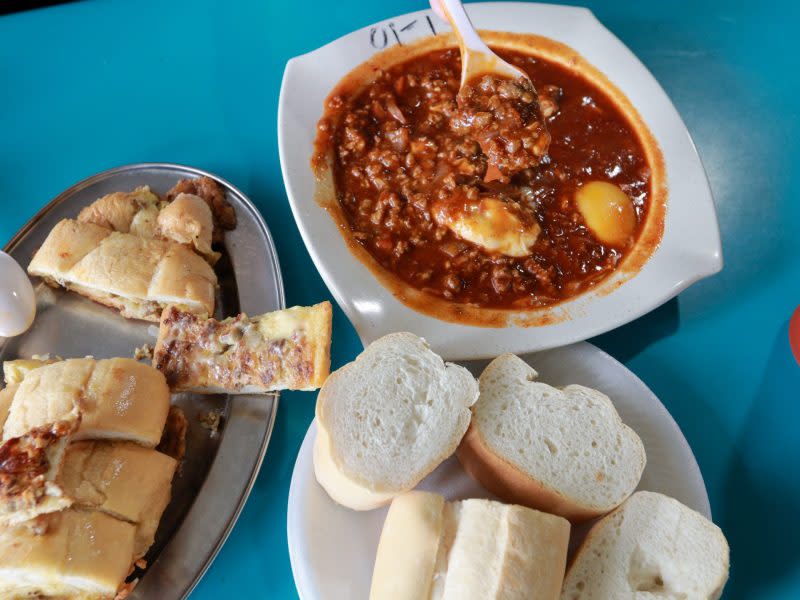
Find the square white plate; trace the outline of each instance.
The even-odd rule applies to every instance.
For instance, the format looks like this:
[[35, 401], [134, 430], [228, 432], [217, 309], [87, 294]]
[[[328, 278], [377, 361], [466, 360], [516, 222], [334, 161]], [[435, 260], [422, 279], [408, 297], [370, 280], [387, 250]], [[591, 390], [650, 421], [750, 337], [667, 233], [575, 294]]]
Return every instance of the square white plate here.
[[665, 92], [638, 59], [586, 9], [542, 4], [502, 3], [468, 4], [468, 12], [477, 28], [543, 35], [570, 46], [606, 75], [631, 100], [659, 144], [665, 160], [668, 194], [663, 241], [639, 273], [609, 293], [588, 292], [553, 308], [554, 314], [566, 316], [551, 324], [532, 327], [485, 328], [446, 322], [415, 311], [397, 300], [348, 249], [333, 220], [314, 200], [315, 179], [310, 167], [317, 122], [322, 115], [324, 99], [341, 78], [382, 48], [450, 30], [429, 10], [393, 18], [359, 30], [287, 63], [279, 99], [278, 130], [281, 165], [292, 212], [314, 263], [340, 306], [351, 320], [365, 345], [384, 334], [405, 329], [425, 337], [436, 352], [451, 360], [491, 357], [504, 352], [524, 353], [560, 346], [603, 333], [630, 321], [661, 305], [697, 280], [719, 271], [722, 265], [719, 231], [712, 197], [701, 161], [685, 126]]

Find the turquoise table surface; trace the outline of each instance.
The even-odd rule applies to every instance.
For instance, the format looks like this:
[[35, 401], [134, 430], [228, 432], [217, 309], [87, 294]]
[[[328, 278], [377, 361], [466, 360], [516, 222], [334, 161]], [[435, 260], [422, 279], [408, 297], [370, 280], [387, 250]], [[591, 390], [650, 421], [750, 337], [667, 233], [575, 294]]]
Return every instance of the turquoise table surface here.
[[[703, 0], [694, 2], [597, 0], [587, 6], [647, 64], [673, 100], [691, 132], [708, 171], [719, 214], [726, 265], [721, 274], [701, 282], [647, 316], [593, 341], [641, 376], [670, 410], [693, 448], [708, 487], [715, 521], [723, 528], [731, 544], [732, 568], [725, 599], [800, 598], [800, 368], [793, 362], [787, 341], [788, 318], [800, 298], [800, 207], [797, 160], [800, 155], [800, 53], [797, 49], [800, 3]], [[421, 0], [306, 2], [167, 0], [80, 2], [0, 18], [0, 242], [4, 243], [51, 198], [77, 180], [113, 166], [142, 161], [168, 161], [196, 166], [226, 177], [254, 200], [275, 236], [289, 304], [310, 304], [330, 297], [305, 250], [285, 197], [277, 154], [276, 115], [279, 86], [286, 60], [372, 22], [426, 6]], [[315, 394], [284, 393], [272, 439], [257, 483], [234, 531], [191, 598], [296, 598], [288, 557], [285, 520], [288, 489], [295, 456], [313, 414]], [[334, 316], [333, 367], [350, 361], [361, 345], [347, 320], [338, 309]]]

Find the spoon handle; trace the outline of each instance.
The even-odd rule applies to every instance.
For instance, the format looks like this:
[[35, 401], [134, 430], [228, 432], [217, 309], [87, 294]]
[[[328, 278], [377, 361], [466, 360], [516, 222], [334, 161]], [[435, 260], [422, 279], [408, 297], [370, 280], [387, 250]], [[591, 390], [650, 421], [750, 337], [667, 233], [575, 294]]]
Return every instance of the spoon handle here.
[[[480, 37], [466, 12], [462, 3], [460, 0], [437, 0], [451, 26], [458, 37], [463, 49], [464, 48], [484, 53], [490, 53], [490, 50]], [[432, 5], [436, 0], [432, 0]]]

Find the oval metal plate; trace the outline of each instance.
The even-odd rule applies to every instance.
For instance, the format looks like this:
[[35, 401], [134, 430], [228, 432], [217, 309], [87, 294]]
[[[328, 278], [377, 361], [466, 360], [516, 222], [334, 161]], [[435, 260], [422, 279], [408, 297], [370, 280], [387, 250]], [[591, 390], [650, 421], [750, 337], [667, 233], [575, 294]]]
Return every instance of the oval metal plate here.
[[[164, 515], [155, 542], [147, 556], [149, 568], [131, 595], [131, 599], [177, 599], [187, 597], [227, 538], [251, 490], [268, 445], [278, 407], [278, 396], [173, 394], [172, 403], [183, 408], [188, 420], [186, 455], [173, 482], [173, 497]], [[224, 253], [216, 268], [220, 284], [217, 294], [216, 317], [221, 318], [243, 312], [254, 315], [285, 308], [282, 279], [276, 252], [269, 230], [252, 202], [226, 181], [198, 169], [173, 164], [145, 163], [116, 168], [85, 179], [56, 197], [12, 238], [5, 250], [25, 268], [54, 225], [63, 218], [76, 217], [80, 209], [107, 193], [148, 185], [162, 195], [182, 178], [208, 176], [221, 183], [237, 215], [237, 228], [225, 234]], [[36, 280], [37, 314], [33, 327], [22, 336], [0, 340], [0, 361], [46, 353], [66, 357], [132, 357], [135, 348], [154, 341], [153, 323], [123, 319], [117, 312], [80, 296], [48, 288]], [[201, 414], [217, 409], [222, 416], [219, 434], [214, 436], [199, 424]]]

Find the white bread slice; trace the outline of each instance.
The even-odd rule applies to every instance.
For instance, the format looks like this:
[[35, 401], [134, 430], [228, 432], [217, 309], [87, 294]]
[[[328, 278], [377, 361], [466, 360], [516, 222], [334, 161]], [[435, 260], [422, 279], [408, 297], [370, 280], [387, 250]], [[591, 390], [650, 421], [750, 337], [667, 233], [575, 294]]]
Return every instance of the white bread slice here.
[[169, 408], [169, 390], [164, 376], [157, 370], [132, 359], [118, 358], [99, 360], [84, 358], [66, 360], [43, 366], [27, 372], [15, 392], [3, 430], [3, 440], [21, 436], [35, 427], [40, 427], [63, 420], [80, 419], [80, 424], [73, 436], [73, 440], [96, 439], [130, 440], [152, 448], [160, 441]]
[[584, 541], [568, 570], [561, 595], [561, 600], [592, 600], [648, 598], [660, 598], [696, 600], [716, 600], [721, 596], [729, 571], [729, 547], [721, 530], [709, 520], [675, 500], [654, 492], [641, 491], [635, 493], [618, 509], [595, 524]]
[[102, 513], [71, 509], [43, 516], [39, 520], [11, 527], [0, 528], [0, 598], [13, 600], [25, 598], [66, 598], [84, 600], [112, 600], [130, 569], [133, 553], [134, 526]]
[[414, 491], [399, 496], [393, 500], [384, 524], [373, 573], [370, 600], [556, 600], [559, 596], [566, 562], [570, 525], [565, 519], [523, 507], [476, 499], [445, 503], [442, 497], [431, 493]]
[[575, 384], [559, 389], [536, 381], [538, 373], [521, 359], [513, 354], [503, 354], [490, 363], [480, 377], [480, 398], [474, 407], [471, 425], [458, 450], [458, 457], [465, 469], [485, 487], [507, 502], [513, 502], [563, 516], [573, 521], [579, 521], [604, 514], [618, 506], [634, 491], [641, 477], [646, 461], [644, 446], [636, 433], [622, 422], [610, 399], [599, 391]]
[[454, 451], [468, 426], [471, 406], [478, 397], [478, 384], [466, 368], [445, 362], [428, 347], [424, 340], [410, 333], [394, 333], [374, 341], [354, 361], [330, 375], [319, 393], [316, 409], [318, 431], [314, 451], [314, 466], [317, 480], [336, 502], [356, 510], [370, 510], [386, 503], [395, 495], [411, 489]]

